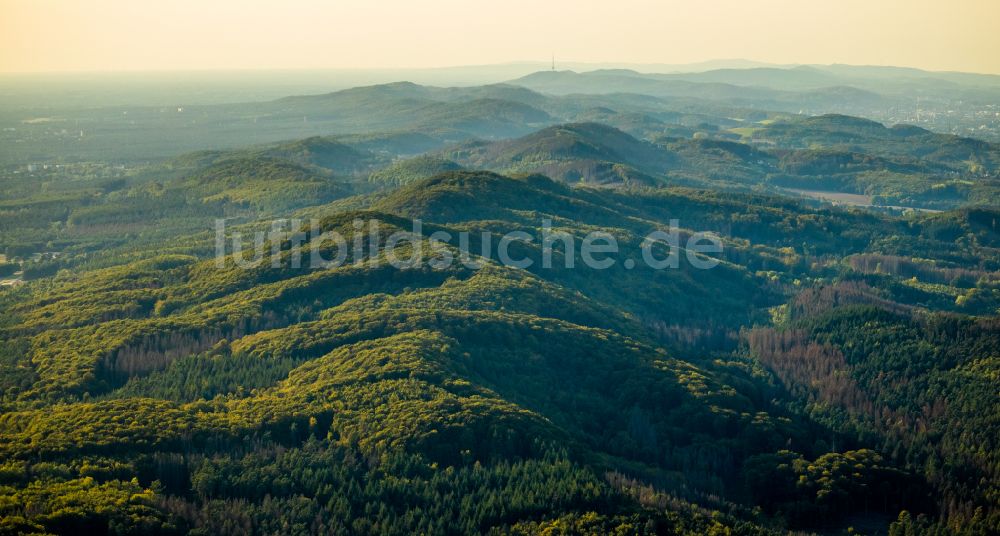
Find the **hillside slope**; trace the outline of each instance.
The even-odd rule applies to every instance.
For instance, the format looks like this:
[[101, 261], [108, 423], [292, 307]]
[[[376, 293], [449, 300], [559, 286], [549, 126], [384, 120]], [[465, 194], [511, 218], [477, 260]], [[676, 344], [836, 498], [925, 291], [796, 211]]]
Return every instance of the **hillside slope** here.
[[[678, 189], [575, 188], [539, 175], [511, 178], [488, 172], [453, 171], [418, 180], [373, 199], [364, 211], [332, 211], [300, 239], [275, 242], [276, 261], [247, 266], [164, 252], [193, 239], [211, 251], [213, 237], [179, 237], [103, 268], [61, 273], [5, 297], [0, 451], [4, 456], [0, 509], [9, 532], [239, 532], [410, 533], [540, 533], [568, 522], [594, 532], [779, 534], [786, 528], [839, 531], [855, 515], [885, 526], [905, 509], [928, 517], [901, 516], [897, 522], [979, 530], [996, 525], [994, 450], [960, 447], [965, 436], [989, 445], [997, 399], [986, 380], [964, 381], [963, 374], [990, 375], [996, 366], [994, 321], [968, 315], [994, 315], [1000, 305], [1000, 231], [995, 210], [981, 209], [902, 219], [863, 212], [808, 208], [786, 198]], [[515, 243], [512, 255], [533, 262], [524, 269], [499, 264], [496, 237], [514, 229], [541, 237], [545, 224], [579, 239], [596, 230], [616, 238], [621, 250], [608, 269], [566, 266], [582, 254], [557, 244], [548, 268], [540, 240]], [[724, 245], [715, 268], [652, 269], [640, 261], [645, 237], [677, 220], [682, 237], [703, 230], [718, 232]], [[420, 249], [459, 258], [463, 231], [477, 263], [404, 268], [389, 261]], [[551, 152], [629, 155], [655, 148], [618, 132], [619, 143], [581, 149], [574, 143], [555, 145]], [[345, 239], [344, 264], [330, 268], [295, 266], [292, 259], [316, 249], [329, 260], [339, 249], [318, 232], [339, 232]], [[418, 218], [423, 227], [414, 241], [371, 248], [370, 224], [377, 222], [381, 235], [412, 229]], [[228, 171], [197, 175], [202, 184], [226, 183]], [[973, 386], [952, 406], [959, 385]]]

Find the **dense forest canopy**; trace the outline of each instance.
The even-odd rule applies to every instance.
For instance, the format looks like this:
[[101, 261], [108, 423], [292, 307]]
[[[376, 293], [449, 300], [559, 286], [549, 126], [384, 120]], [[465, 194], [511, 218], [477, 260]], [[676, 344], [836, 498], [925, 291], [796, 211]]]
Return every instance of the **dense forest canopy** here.
[[[870, 534], [995, 534], [1000, 525], [1000, 144], [944, 129], [878, 122], [869, 111], [900, 95], [872, 82], [856, 88], [811, 87], [834, 74], [788, 73], [784, 88], [749, 87], [729, 72], [687, 77], [622, 72], [544, 73], [498, 85], [446, 89], [399, 82], [250, 105], [208, 105], [174, 111], [130, 110], [140, 123], [115, 127], [92, 108], [65, 115], [97, 126], [93, 136], [70, 142], [31, 122], [23, 145], [3, 143], [0, 227], [0, 534]], [[642, 261], [651, 234], [674, 228], [685, 239], [704, 231], [720, 240], [709, 270], [688, 262], [663, 270]], [[597, 232], [619, 246], [607, 269], [588, 268], [575, 244]], [[539, 239], [506, 244], [525, 268], [502, 262], [495, 239], [514, 231], [533, 238], [557, 231], [565, 240], [551, 250]], [[404, 266], [392, 261], [419, 250], [473, 261]], [[369, 230], [376, 223], [382, 233], [410, 232], [403, 243], [375, 242]], [[219, 225], [227, 229], [221, 248], [244, 247], [243, 258], [220, 257]], [[342, 263], [321, 267], [297, 261], [317, 252]], [[243, 138], [249, 120], [269, 137]], [[180, 142], [172, 133], [183, 123], [193, 134]], [[136, 143], [115, 148], [124, 135]]]

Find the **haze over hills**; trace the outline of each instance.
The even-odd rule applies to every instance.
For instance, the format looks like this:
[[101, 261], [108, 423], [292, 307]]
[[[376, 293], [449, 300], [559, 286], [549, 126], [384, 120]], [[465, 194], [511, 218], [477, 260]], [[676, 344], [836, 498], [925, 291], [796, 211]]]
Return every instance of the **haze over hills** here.
[[[155, 106], [213, 104], [256, 101], [407, 80], [423, 85], [444, 86], [469, 86], [499, 83], [550, 69], [550, 61], [522, 61], [503, 64], [416, 69], [365, 69], [156, 72], [0, 74], [0, 87], [7, 106], [25, 109], [59, 106], [94, 107], [113, 105], [151, 105]], [[805, 80], [815, 79], [818, 87], [837, 84], [817, 82], [849, 79], [861, 85], [879, 80], [902, 86], [919, 79], [997, 87], [997, 75], [936, 71], [885, 66], [825, 65], [781, 65], [743, 59], [715, 60], [687, 64], [605, 63], [566, 61], [559, 59], [556, 63], [558, 70], [585, 72], [610, 69], [658, 75], [680, 79], [708, 78], [740, 85], [756, 78], [764, 87], [779, 83], [782, 78], [796, 80], [804, 74], [812, 72]]]
[[[516, 65], [423, 73], [426, 78], [319, 90], [313, 78], [246, 90], [244, 102], [168, 103], [154, 91], [46, 106], [15, 98], [0, 109], [0, 534], [373, 534], [984, 535], [1000, 531], [1000, 316], [1000, 85], [997, 77], [876, 67], [763, 65], [730, 61], [655, 73], [604, 66], [579, 72]], [[462, 76], [476, 83], [418, 84]]]
[[[116, 97], [116, 106], [80, 103], [53, 106], [52, 102], [65, 102], [54, 94], [34, 103], [19, 101], [17, 88], [6, 90], [10, 97], [0, 109], [4, 160], [24, 162], [50, 159], [57, 149], [61, 158], [87, 158], [114, 153], [117, 158], [161, 157], [204, 148], [220, 148], [331, 133], [368, 133], [375, 129], [449, 128], [448, 117], [436, 117], [433, 103], [482, 98], [515, 102], [543, 110], [557, 118], [554, 122], [578, 121], [585, 102], [623, 112], [651, 109], [703, 113], [725, 118], [767, 113], [821, 114], [838, 113], [866, 117], [890, 124], [908, 123], [939, 131], [1000, 141], [1000, 110], [996, 109], [1000, 87], [997, 76], [956, 73], [934, 73], [910, 69], [839, 66], [804, 66], [787, 68], [761, 67], [647, 75], [632, 70], [548, 71], [502, 78], [479, 77], [492, 85], [443, 88], [392, 84], [344, 90], [325, 96], [286, 98], [250, 104], [197, 104], [199, 98], [174, 97], [168, 100]], [[317, 93], [324, 84], [296, 86], [291, 82], [261, 97], [279, 95], [300, 86], [303, 92]], [[548, 96], [514, 91], [511, 84], [538, 90]], [[136, 95], [149, 95], [148, 88], [135, 89]], [[487, 131], [473, 129], [466, 134], [482, 135]], [[14, 81], [32, 89], [32, 81]], [[415, 74], [412, 79], [435, 81]], [[375, 111], [370, 118], [360, 110]], [[543, 122], [538, 116], [527, 124]], [[248, 85], [238, 78], [241, 88]]]

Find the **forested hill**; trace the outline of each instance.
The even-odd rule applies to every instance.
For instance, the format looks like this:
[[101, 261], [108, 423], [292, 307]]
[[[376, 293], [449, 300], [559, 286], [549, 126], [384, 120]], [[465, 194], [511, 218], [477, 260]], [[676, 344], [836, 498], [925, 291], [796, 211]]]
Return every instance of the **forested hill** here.
[[[1000, 212], [991, 207], [899, 216], [803, 204], [788, 198], [672, 187], [576, 187], [542, 176], [453, 170], [420, 178], [450, 164], [436, 159], [392, 170], [361, 183], [337, 179], [346, 167], [368, 165], [353, 152], [314, 140], [250, 154], [204, 155], [166, 187], [189, 193], [185, 206], [229, 210], [252, 204], [288, 216], [309, 215], [353, 245], [360, 220], [378, 222], [383, 234], [423, 224], [419, 240], [426, 251], [456, 251], [462, 232], [478, 237], [517, 230], [541, 237], [543, 222], [578, 239], [595, 230], [616, 237], [621, 253], [610, 268], [566, 267], [566, 246], [556, 246], [551, 269], [538, 240], [513, 246], [513, 257], [534, 261], [527, 269], [505, 266], [481, 238], [471, 244], [478, 265], [395, 267], [389, 258], [413, 252], [412, 240], [387, 248], [347, 250], [344, 265], [333, 268], [294, 267], [291, 260], [321, 238], [317, 231], [274, 244], [279, 260], [247, 268], [213, 260], [214, 237], [206, 232], [168, 236], [58, 258], [61, 270], [2, 293], [0, 529], [8, 533], [380, 533], [780, 534], [795, 531], [986, 534], [997, 529], [1000, 336]], [[724, 244], [717, 267], [654, 270], [639, 261], [644, 237], [678, 219], [684, 236], [697, 231], [717, 232]], [[553, 153], [648, 160], [659, 149], [617, 133], [605, 148], [555, 144]], [[387, 183], [403, 186], [358, 196], [315, 188], [356, 188]], [[585, 126], [550, 131], [558, 139], [608, 128]], [[234, 221], [234, 231], [253, 232], [260, 224]], [[330, 243], [316, 242], [325, 259], [334, 256]]]
[[[622, 124], [631, 134], [606, 124], [590, 122], [555, 125], [518, 138], [493, 141], [472, 141], [445, 148], [440, 155], [470, 168], [485, 168], [507, 173], [540, 173], [571, 183], [650, 185], [672, 184], [739, 190], [765, 190], [778, 193], [809, 192], [841, 193], [869, 198], [867, 204], [942, 209], [971, 204], [993, 204], [1000, 186], [1000, 146], [975, 139], [933, 133], [917, 127], [897, 125], [890, 128], [876, 122], [851, 116], [826, 115], [766, 122], [758, 125], [737, 127], [724, 132], [676, 132], [661, 123]], [[597, 114], [602, 120], [616, 122], [615, 117]]]
[[0, 534], [381, 534], [980, 535], [1000, 533], [1000, 157], [996, 77], [847, 66], [808, 66], [659, 74], [620, 70], [542, 72], [502, 84], [447, 88], [399, 82], [256, 102], [203, 105], [0, 107]]

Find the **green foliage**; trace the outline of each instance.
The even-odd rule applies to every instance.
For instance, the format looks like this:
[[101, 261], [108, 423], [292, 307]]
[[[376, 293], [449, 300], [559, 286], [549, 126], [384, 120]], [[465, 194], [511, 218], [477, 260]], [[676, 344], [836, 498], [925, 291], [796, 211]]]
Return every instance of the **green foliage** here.
[[459, 170], [461, 166], [449, 160], [431, 156], [419, 156], [414, 158], [398, 161], [389, 166], [372, 173], [369, 177], [370, 182], [393, 186], [400, 186], [431, 177], [440, 173]]
[[[26, 284], [0, 293], [0, 458], [0, 511], [4, 532], [191, 533], [771, 534], [784, 528], [839, 529], [852, 515], [879, 514], [897, 531], [994, 530], [997, 526], [997, 325], [1000, 238], [995, 207], [903, 216], [809, 206], [764, 194], [636, 185], [749, 183], [784, 173], [806, 178], [885, 182], [883, 173], [958, 172], [948, 160], [967, 148], [987, 159], [991, 147], [831, 117], [761, 126], [752, 136], [827, 136], [849, 146], [769, 149], [714, 138], [641, 140], [607, 126], [586, 123], [547, 128], [521, 139], [458, 145], [446, 154], [464, 164], [520, 171], [553, 170], [565, 181], [464, 170], [436, 155], [398, 161], [374, 152], [435, 141], [398, 132], [284, 142], [245, 150], [204, 152], [120, 174], [81, 167], [79, 184], [5, 200], [0, 223], [13, 232], [7, 257], [24, 265]], [[322, 229], [365, 240], [354, 219], [377, 220], [384, 235], [423, 220], [425, 233], [446, 231], [451, 252], [466, 231], [480, 266], [393, 268], [386, 255], [407, 253], [412, 245], [370, 252], [329, 270], [290, 265], [318, 236], [276, 244], [277, 259], [249, 268], [214, 261], [210, 221], [219, 216], [244, 236], [265, 229], [261, 215], [319, 215]], [[395, 129], [399, 113], [440, 126], [438, 142], [459, 131], [517, 132], [552, 119], [532, 106], [497, 100], [497, 94], [546, 101], [505, 86], [428, 102], [418, 86], [402, 84], [326, 96], [329, 103], [358, 105], [353, 122], [366, 113]], [[540, 242], [519, 244], [514, 255], [535, 261], [527, 270], [502, 266], [482, 234], [523, 230], [540, 237], [543, 220], [579, 240], [592, 230], [614, 235], [622, 252], [607, 271], [582, 267], [580, 252], [557, 246], [549, 269]], [[643, 237], [676, 219], [683, 237], [704, 229], [718, 233], [725, 245], [714, 270], [625, 268], [622, 259], [638, 260]], [[955, 143], [931, 155], [911, 154], [892, 135], [913, 143]], [[566, 185], [572, 175], [618, 188]], [[317, 103], [290, 98], [282, 104], [297, 113]], [[636, 117], [632, 124], [654, 129], [658, 122]]]
[[3, 516], [0, 526], [0, 532], [7, 534], [41, 533], [70, 534], [77, 533], [126, 535], [175, 533], [177, 528], [170, 516], [156, 507], [157, 495], [152, 489], [145, 489], [134, 479], [127, 481], [116, 480], [100, 483], [89, 477], [59, 482], [33, 482], [22, 488], [0, 487], [0, 512]]
[[670, 159], [669, 155], [658, 150], [650, 143], [636, 139], [616, 129], [596, 123], [583, 123], [551, 127], [518, 139], [487, 144], [474, 142], [457, 148], [447, 153], [449, 157], [468, 167], [492, 169], [508, 173], [542, 173], [567, 182], [655, 184], [655, 175], [663, 173]]
[[912, 504], [921, 499], [919, 483], [897, 469], [884, 465], [880, 455], [868, 449], [840, 453], [830, 452], [810, 462], [800, 455], [786, 450], [751, 458], [744, 467], [744, 476], [749, 492], [757, 502], [773, 513], [778, 513], [794, 526], [816, 526], [817, 522], [829, 521], [851, 511], [879, 510], [885, 514], [898, 511], [901, 502]]

